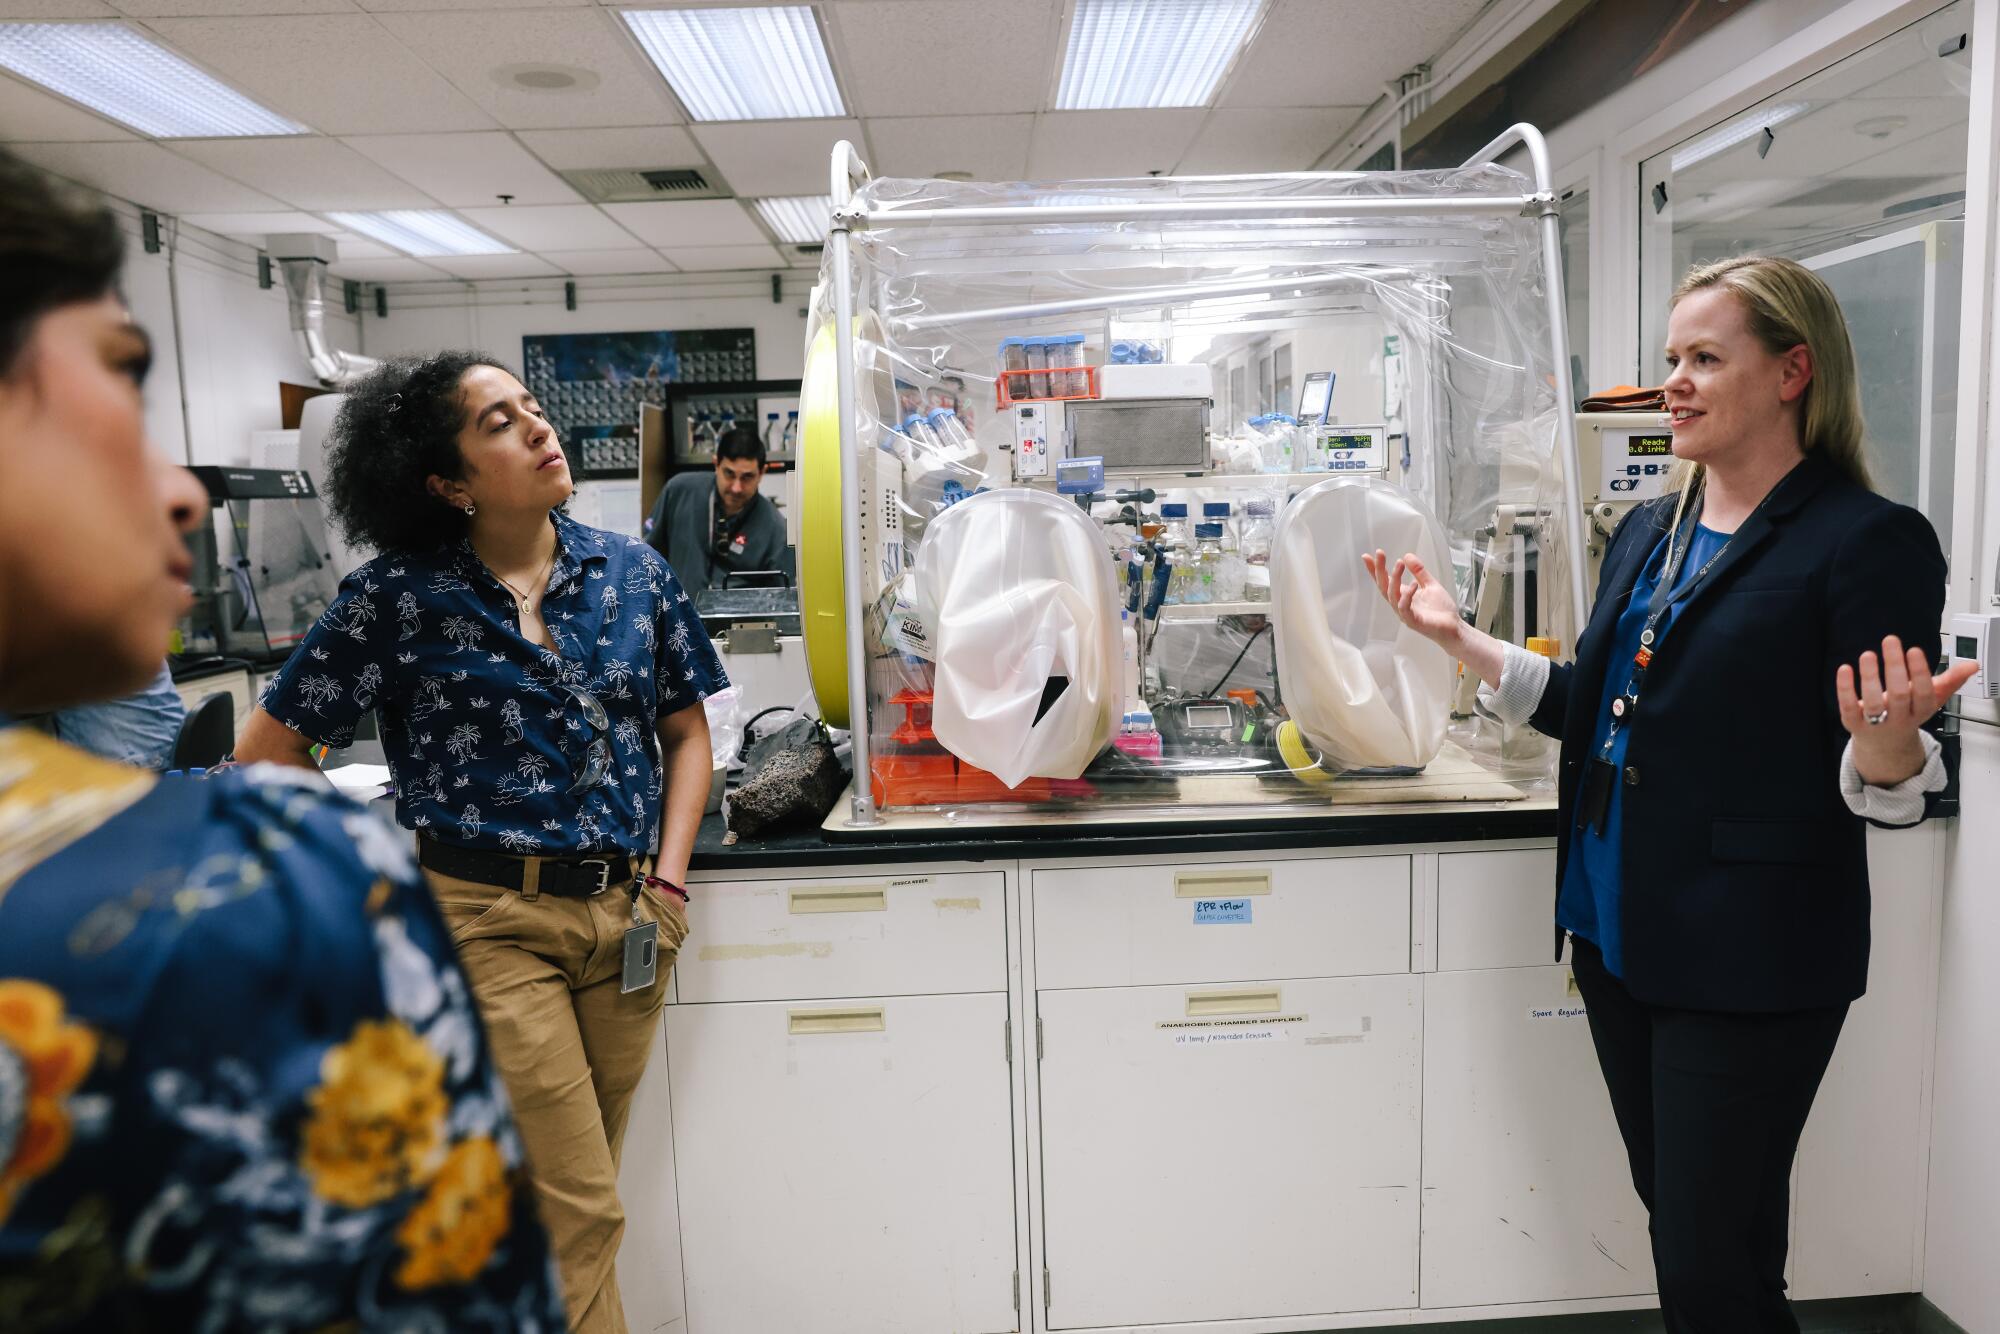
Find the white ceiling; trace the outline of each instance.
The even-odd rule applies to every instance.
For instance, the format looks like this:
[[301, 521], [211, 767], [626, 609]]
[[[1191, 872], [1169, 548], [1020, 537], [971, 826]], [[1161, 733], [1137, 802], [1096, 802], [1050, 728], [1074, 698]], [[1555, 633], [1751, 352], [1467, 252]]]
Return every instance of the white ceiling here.
[[[849, 137], [879, 174], [915, 176], [964, 171], [979, 179], [1048, 179], [1306, 169], [1353, 124], [1385, 83], [1444, 49], [1489, 0], [1273, 0], [1258, 33], [1218, 93], [1216, 109], [1051, 113], [1068, 0], [819, 0], [831, 55], [852, 119], [692, 125], [608, 5], [578, 0], [0, 0], [0, 19], [123, 19], [315, 134], [287, 139], [150, 141], [23, 81], [0, 73], [0, 143], [52, 170], [212, 231], [256, 242], [269, 233], [316, 231], [336, 238], [340, 276], [378, 282], [717, 271], [817, 265], [775, 239], [740, 198], [827, 192], [828, 149]], [[416, 260], [342, 231], [325, 213], [444, 206], [523, 251], [518, 255]], [[697, 167], [738, 198], [593, 206], [557, 174], [564, 169]], [[521, 66], [563, 66], [576, 85], [556, 92], [522, 87], [508, 77]]]

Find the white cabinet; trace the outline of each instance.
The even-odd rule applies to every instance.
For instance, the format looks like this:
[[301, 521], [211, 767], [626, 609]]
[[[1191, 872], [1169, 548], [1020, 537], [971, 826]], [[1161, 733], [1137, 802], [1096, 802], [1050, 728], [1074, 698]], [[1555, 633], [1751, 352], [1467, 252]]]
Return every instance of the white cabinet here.
[[1912, 1292], [1922, 1287], [1921, 1239], [1924, 1233], [1931, 1122], [1931, 1067], [1934, 1039], [1946, 825], [1929, 821], [1913, 829], [1869, 831], [1869, 864], [1873, 895], [1868, 993], [1852, 1005], [1803, 1135], [1794, 1180], [1793, 1296], [1799, 1300]]
[[906, 874], [723, 882], [698, 885], [689, 909], [690, 940], [676, 967], [676, 997], [681, 1003], [1007, 990], [1004, 873], [926, 873], [919, 868]]
[[1629, 1166], [1595, 1057], [1581, 1000], [1572, 993], [1568, 968], [1550, 967], [1431, 974], [1425, 981], [1422, 1305], [1433, 1308], [1621, 1296], [1654, 1292], [1647, 1215], [1630, 1182]]
[[1448, 970], [1545, 966], [1555, 962], [1554, 912], [1556, 893], [1556, 856], [1552, 849], [1439, 853], [1434, 947], [1437, 969]]
[[1410, 925], [1410, 862], [1407, 856], [1359, 856], [1034, 870], [1036, 985], [1042, 989], [1374, 974], [1408, 971]]
[[1016, 1330], [1015, 1202], [1005, 993], [811, 1002], [766, 1002], [669, 1006], [665, 1019], [688, 1334], [899, 1334], [992, 1334]]
[[1418, 978], [1403, 975], [1192, 987], [1174, 986], [1044, 992], [1038, 996], [1044, 1053], [1039, 1066], [1048, 1329], [1309, 1315], [1409, 1307], [1416, 1302], [1421, 1016]]
[[667, 1057], [657, 1043], [633, 1097], [620, 1167], [619, 1196], [627, 1219], [618, 1262], [619, 1285], [629, 1329], [635, 1334], [666, 1330], [681, 1334], [685, 1329], [681, 1242], [672, 1132], [672, 1108]]

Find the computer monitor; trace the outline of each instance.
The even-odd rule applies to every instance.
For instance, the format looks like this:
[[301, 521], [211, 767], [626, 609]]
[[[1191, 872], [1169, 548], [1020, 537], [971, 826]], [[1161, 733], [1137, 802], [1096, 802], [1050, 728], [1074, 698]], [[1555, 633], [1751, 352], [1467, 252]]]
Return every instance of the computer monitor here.
[[1330, 371], [1315, 371], [1306, 375], [1303, 385], [1298, 416], [1301, 423], [1323, 423], [1327, 418], [1334, 381], [1334, 373]]

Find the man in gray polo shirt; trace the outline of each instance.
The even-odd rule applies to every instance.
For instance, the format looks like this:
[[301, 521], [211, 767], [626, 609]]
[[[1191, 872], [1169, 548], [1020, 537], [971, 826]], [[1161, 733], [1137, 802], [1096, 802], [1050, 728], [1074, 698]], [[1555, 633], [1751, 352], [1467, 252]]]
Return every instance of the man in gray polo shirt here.
[[723, 435], [717, 445], [714, 473], [691, 471], [674, 475], [662, 490], [648, 522], [647, 541], [664, 556], [689, 594], [721, 584], [732, 571], [792, 570], [786, 525], [774, 502], [758, 492], [766, 462], [764, 446], [753, 426], [739, 424]]

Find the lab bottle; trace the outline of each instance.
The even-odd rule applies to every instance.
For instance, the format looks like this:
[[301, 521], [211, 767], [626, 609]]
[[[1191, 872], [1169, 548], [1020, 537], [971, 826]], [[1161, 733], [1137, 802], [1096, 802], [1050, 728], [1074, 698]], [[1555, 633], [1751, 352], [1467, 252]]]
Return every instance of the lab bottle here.
[[1242, 600], [1265, 603], [1270, 597], [1270, 578], [1269, 569], [1274, 533], [1273, 515], [1274, 505], [1268, 500], [1248, 501], [1240, 541], [1241, 555], [1245, 565], [1245, 579]]
[[1204, 502], [1202, 506], [1202, 519], [1204, 523], [1219, 524], [1222, 528], [1222, 541], [1224, 553], [1232, 551], [1236, 548], [1236, 540], [1232, 516], [1232, 505], [1228, 502]]
[[796, 450], [798, 430], [798, 415], [797, 411], [791, 411], [787, 415], [781, 438], [781, 454], [792, 455]]
[[941, 407], [930, 412], [927, 420], [933, 432], [948, 455], [955, 459], [966, 459], [979, 451], [971, 435], [954, 411]]
[[[1049, 356], [1051, 368], [1052, 391], [1056, 396], [1081, 397], [1085, 392], [1085, 375], [1082, 369], [1084, 334], [1074, 333], [1050, 340]], [[1060, 373], [1055, 372], [1058, 366], [1062, 367]]]
[[690, 440], [689, 455], [694, 458], [705, 459], [713, 456], [717, 441], [715, 429], [709, 417], [705, 414], [698, 414], [695, 418], [690, 430]]
[[1207, 604], [1222, 600], [1217, 593], [1217, 585], [1222, 556], [1221, 543], [1223, 524], [1205, 522], [1196, 526], [1196, 546], [1191, 572], [1187, 601], [1199, 604]]
[[910, 413], [903, 421], [901, 431], [910, 442], [910, 457], [913, 462], [926, 457], [934, 458], [942, 452], [941, 444], [927, 419], [920, 413]]
[[1050, 396], [1048, 368], [1049, 339], [1041, 337], [1032, 337], [1024, 340], [1027, 370], [1031, 373], [1025, 377], [1028, 385], [1028, 397], [1042, 399]]
[[1010, 337], [1002, 340], [999, 350], [999, 365], [1003, 375], [1003, 399], [1007, 400], [1028, 397], [1030, 392], [1026, 376], [1019, 373], [1027, 370], [1026, 338]]
[[1159, 553], [1157, 559], [1170, 567], [1165, 599], [1166, 604], [1183, 603], [1192, 569], [1193, 546], [1187, 523], [1187, 508], [1185, 504], [1171, 503], [1160, 506], [1164, 527], [1156, 545]]
[[772, 412], [766, 414], [766, 421], [762, 436], [762, 440], [767, 458], [781, 453], [781, 432], [779, 414]]
[[718, 440], [735, 429], [736, 421], [734, 414], [723, 414], [718, 432]]

